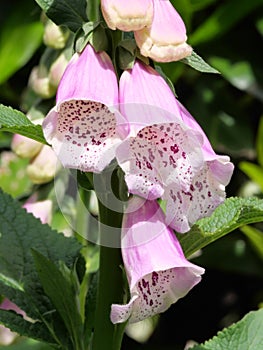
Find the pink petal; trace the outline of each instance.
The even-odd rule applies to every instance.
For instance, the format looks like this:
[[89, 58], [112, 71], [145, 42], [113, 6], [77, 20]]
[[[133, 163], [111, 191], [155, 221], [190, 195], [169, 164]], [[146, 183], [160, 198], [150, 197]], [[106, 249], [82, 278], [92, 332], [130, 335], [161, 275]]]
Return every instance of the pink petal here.
[[109, 57], [106, 53], [96, 53], [90, 45], [87, 45], [82, 54], [75, 54], [69, 64], [63, 76], [58, 89], [57, 98], [57, 105], [52, 109], [44, 120], [43, 125], [43, 129], [45, 137], [52, 146], [54, 150], [61, 162], [65, 167], [75, 168], [87, 171], [100, 172], [109, 164], [114, 157], [114, 151], [116, 147], [121, 141], [116, 129], [118, 120], [120, 116], [119, 113], [114, 114], [115, 109], [118, 102], [118, 89], [117, 80], [114, 69]]
[[153, 15], [153, 9], [152, 0], [133, 0], [128, 3], [122, 0], [101, 0], [101, 7], [104, 18], [109, 28], [115, 30], [116, 28], [125, 31], [131, 31], [138, 30], [142, 28], [151, 24]]
[[[124, 305], [112, 304], [111, 319], [113, 323], [125, 322], [128, 318], [130, 323], [138, 322], [146, 318], [165, 311], [180, 298], [186, 295], [201, 279], [204, 269], [191, 263], [185, 259], [184, 255], [179, 243], [171, 229], [168, 228], [164, 222], [164, 215], [156, 201], [149, 201], [143, 202], [142, 199], [134, 198], [138, 206], [138, 210], [124, 215], [123, 229], [122, 234], [122, 254], [130, 289], [131, 299], [128, 304]], [[146, 240], [138, 242], [138, 238], [142, 233]], [[135, 205], [130, 202], [128, 208]]]
[[154, 8], [154, 13], [152, 23], [150, 27], [144, 28], [134, 33], [137, 44], [139, 47], [142, 55], [149, 57], [158, 62], [164, 62], [177, 61], [191, 54], [192, 49], [186, 42], [187, 38], [186, 33], [186, 29], [183, 20], [174, 8], [172, 4], [168, 1], [153, 0]]
[[30, 202], [30, 201], [27, 202], [23, 205], [23, 209], [24, 207], [28, 213], [32, 213], [35, 217], [40, 219], [43, 224], [49, 223], [51, 222], [52, 206], [52, 201], [50, 200], [43, 200], [45, 201]]
[[135, 136], [139, 130], [146, 126], [152, 125], [158, 123], [166, 123], [171, 121], [180, 123], [182, 120], [180, 105], [175, 98], [173, 93], [163, 78], [151, 67], [142, 63], [137, 60], [132, 69], [124, 71], [120, 77], [119, 88], [120, 111], [128, 121], [130, 125], [130, 135]]

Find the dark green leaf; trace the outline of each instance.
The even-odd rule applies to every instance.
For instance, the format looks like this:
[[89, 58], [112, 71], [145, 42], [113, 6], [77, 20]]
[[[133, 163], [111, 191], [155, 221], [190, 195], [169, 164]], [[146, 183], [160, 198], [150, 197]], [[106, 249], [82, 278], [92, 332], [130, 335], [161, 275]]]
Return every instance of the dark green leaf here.
[[227, 234], [244, 225], [263, 221], [263, 200], [255, 198], [245, 198], [233, 197], [225, 200], [225, 202], [216, 209], [210, 217], [200, 219], [191, 229], [190, 231], [184, 234], [176, 234], [183, 248], [185, 255], [188, 257], [200, 249], [222, 237]]
[[261, 117], [258, 128], [257, 137], [256, 143], [257, 155], [258, 162], [263, 169], [263, 117]]
[[0, 131], [7, 131], [13, 133], [17, 133], [35, 140], [44, 144], [48, 144], [47, 143], [43, 135], [42, 128], [40, 125], [34, 125], [22, 112], [0, 104]]
[[58, 25], [64, 25], [74, 32], [75, 32], [81, 27], [83, 23], [87, 21], [86, 10], [86, 0], [36, 0], [40, 7], [45, 11], [47, 16]]
[[[41, 283], [46, 294], [50, 299], [63, 320], [76, 348], [83, 342], [83, 330], [81, 317], [78, 308], [77, 297], [74, 286], [70, 280], [70, 278], [66, 278], [64, 273], [61, 272], [53, 262], [35, 250], [32, 250], [33, 255]], [[66, 271], [64, 266], [64, 272]]]
[[[37, 250], [54, 262], [63, 261], [67, 266], [71, 267], [82, 246], [75, 239], [71, 238], [67, 238], [53, 230], [47, 225], [41, 224], [40, 220], [35, 218], [32, 214], [28, 214], [20, 205], [17, 201], [0, 190], [0, 283], [1, 293], [15, 303], [33, 319], [43, 321], [52, 329], [52, 321], [54, 309], [48, 298], [44, 293], [39, 280], [32, 255], [31, 249]], [[36, 331], [36, 338], [40, 339], [39, 331]], [[46, 341], [46, 337], [44, 333], [42, 340]], [[64, 333], [61, 338], [65, 337]]]
[[194, 346], [191, 350], [245, 350], [251, 349], [252, 350], [259, 350], [263, 348], [263, 309], [258, 310], [249, 312], [243, 319], [220, 332], [214, 337], [210, 340], [201, 345]]

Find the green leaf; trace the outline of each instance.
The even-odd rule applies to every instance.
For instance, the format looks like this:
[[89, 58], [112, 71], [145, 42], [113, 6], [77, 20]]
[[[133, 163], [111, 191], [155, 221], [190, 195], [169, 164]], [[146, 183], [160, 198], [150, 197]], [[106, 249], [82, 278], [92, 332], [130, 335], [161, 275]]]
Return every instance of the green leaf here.
[[253, 227], [249, 226], [243, 226], [245, 227], [241, 227], [240, 229], [247, 237], [251, 243], [254, 249], [259, 255], [261, 258], [262, 260], [263, 258], [263, 232]]
[[258, 350], [263, 349], [263, 309], [258, 310], [249, 312], [243, 319], [220, 332], [214, 337], [210, 340], [201, 345], [194, 346], [191, 350], [224, 350], [228, 349], [235, 350]]
[[[35, 250], [32, 250], [33, 255], [41, 283], [46, 294], [50, 299], [63, 320], [68, 331], [74, 343], [76, 349], [80, 349], [82, 347], [79, 347], [83, 340], [83, 330], [81, 317], [78, 309], [77, 296], [75, 292], [74, 286], [71, 282], [70, 278], [66, 278], [64, 274], [59, 270], [53, 262]], [[64, 272], [66, 271], [64, 266]]]
[[209, 73], [220, 74], [220, 72], [216, 70], [216, 69], [212, 67], [201, 58], [197, 53], [193, 51], [191, 55], [181, 60], [181, 62], [182, 62], [190, 66], [198, 71], [205, 73]]
[[35, 52], [42, 42], [43, 30], [43, 26], [39, 19], [32, 17], [34, 2], [28, 2], [17, 3], [15, 9], [11, 12], [1, 29], [0, 40], [0, 45], [1, 49], [0, 54], [0, 84], [3, 83], [19, 69], [26, 64]]
[[23, 113], [10, 107], [0, 104], [0, 131], [7, 131], [13, 133], [17, 133], [35, 140], [44, 144], [48, 144], [47, 143], [43, 135], [42, 128], [40, 125], [36, 125], [31, 122]]
[[243, 161], [239, 163], [239, 167], [249, 178], [260, 186], [263, 192], [263, 168], [262, 168], [256, 164], [250, 162], [244, 161]]
[[6, 346], [0, 346], [0, 349], [7, 350], [54, 350], [54, 347], [51, 347], [46, 344], [43, 343], [32, 339], [19, 339], [13, 344]]
[[262, 6], [262, 0], [253, 0], [247, 1], [231, 0], [217, 7], [214, 13], [212, 13], [204, 23], [200, 26], [197, 29], [190, 37], [189, 35], [189, 41], [191, 45], [196, 46], [219, 37], [227, 32], [243, 18], [249, 15], [250, 12], [255, 11], [258, 7]]
[[15, 313], [15, 312], [3, 310], [0, 309], [0, 323], [11, 329], [13, 331], [23, 335], [27, 337], [32, 337], [37, 340], [44, 340], [53, 346], [57, 346], [54, 340], [49, 333], [45, 325], [41, 322], [34, 322], [36, 323], [26, 321], [22, 316]]
[[83, 23], [87, 22], [86, 9], [86, 0], [36, 0], [40, 7], [45, 11], [47, 16], [58, 25], [64, 25], [68, 27], [71, 31], [76, 32], [83, 24]]
[[200, 249], [222, 237], [227, 234], [244, 225], [263, 221], [263, 200], [255, 198], [248, 198], [232, 197], [225, 200], [225, 202], [218, 207], [210, 217], [202, 218], [192, 227], [190, 231], [184, 234], [176, 234], [181, 244], [185, 254], [188, 257]]
[[[10, 196], [0, 190], [0, 282], [1, 294], [8, 298], [26, 312], [28, 316], [35, 320], [42, 322], [48, 327], [51, 333], [55, 333], [53, 326], [56, 315], [54, 308], [42, 289], [35, 266], [32, 254], [30, 249], [35, 249], [55, 263], [62, 261], [68, 266], [72, 266], [82, 246], [73, 238], [67, 238], [57, 232], [52, 230], [48, 225], [44, 225], [31, 214], [26, 213], [19, 203]], [[34, 335], [34, 328], [29, 321], [27, 325], [32, 332], [31, 337], [48, 341], [45, 332], [40, 334], [37, 327]], [[24, 323], [18, 333], [22, 334], [25, 332]], [[67, 336], [63, 333], [60, 338], [68, 341]]]

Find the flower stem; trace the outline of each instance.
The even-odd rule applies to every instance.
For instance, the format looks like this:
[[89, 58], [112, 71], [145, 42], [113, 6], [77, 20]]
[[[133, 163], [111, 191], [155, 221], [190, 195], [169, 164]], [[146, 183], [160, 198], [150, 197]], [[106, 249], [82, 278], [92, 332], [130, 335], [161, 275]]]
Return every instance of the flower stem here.
[[[92, 350], [100, 350], [104, 349], [113, 350], [120, 350], [122, 337], [124, 330], [121, 332], [117, 332], [118, 336], [116, 341], [116, 330], [118, 326], [111, 323], [110, 316], [111, 305], [114, 303], [122, 303], [123, 290], [122, 286], [123, 282], [121, 265], [122, 261], [121, 252], [120, 248], [114, 248], [101, 245], [100, 248], [100, 260], [99, 277], [97, 297], [97, 302], [95, 318], [94, 333], [92, 346]], [[114, 227], [117, 231], [118, 228], [121, 232], [122, 217], [122, 213], [114, 211], [107, 204], [107, 191], [105, 188], [105, 194], [103, 197], [103, 203], [99, 199], [100, 236], [102, 237], [110, 233], [110, 228]], [[118, 247], [120, 247], [120, 243], [119, 241]], [[117, 343], [119, 347], [115, 347]]]

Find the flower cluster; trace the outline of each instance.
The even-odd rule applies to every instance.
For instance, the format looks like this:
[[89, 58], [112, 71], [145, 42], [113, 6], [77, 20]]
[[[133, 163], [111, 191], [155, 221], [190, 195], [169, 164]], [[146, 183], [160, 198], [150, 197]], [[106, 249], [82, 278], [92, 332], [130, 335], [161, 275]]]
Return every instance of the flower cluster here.
[[186, 43], [187, 39], [186, 30], [184, 23], [182, 19], [169, 0], [138, 0], [130, 2], [128, 6], [126, 1], [116, 0], [101, 0], [101, 7], [104, 18], [108, 26], [113, 30], [118, 29], [125, 31], [134, 31], [135, 40], [143, 56], [149, 57], [158, 62], [165, 62], [176, 61], [188, 56], [192, 53], [192, 48]]
[[[60, 82], [56, 97], [56, 106], [48, 113], [42, 125], [46, 140], [51, 144], [57, 156], [65, 167], [79, 169], [86, 172], [100, 173], [114, 158], [125, 174], [125, 179], [130, 196], [127, 209], [123, 219], [122, 238], [122, 254], [130, 288], [131, 300], [125, 305], [112, 305], [111, 319], [114, 324], [126, 321], [135, 322], [164, 311], [174, 302], [185, 295], [195, 285], [199, 282], [204, 270], [186, 260], [172, 229], [182, 233], [188, 231], [193, 223], [200, 218], [210, 215], [213, 211], [225, 198], [225, 187], [229, 182], [234, 168], [228, 157], [216, 154], [204, 132], [195, 120], [175, 96], [165, 81], [156, 70], [136, 59], [133, 68], [123, 71], [118, 82], [111, 59], [106, 52], [96, 52], [89, 43], [81, 53], [75, 53], [70, 61]], [[106, 21], [111, 29], [134, 30], [137, 43], [140, 36], [154, 35], [164, 19], [167, 29], [175, 10], [169, 11], [170, 1], [152, 0], [154, 1], [135, 1], [128, 8], [123, 1], [101, 1], [102, 9]], [[174, 23], [182, 29], [173, 33], [186, 33], [182, 20], [178, 16]], [[160, 199], [167, 204], [164, 214], [157, 201]], [[151, 43], [151, 52], [157, 49]]]

